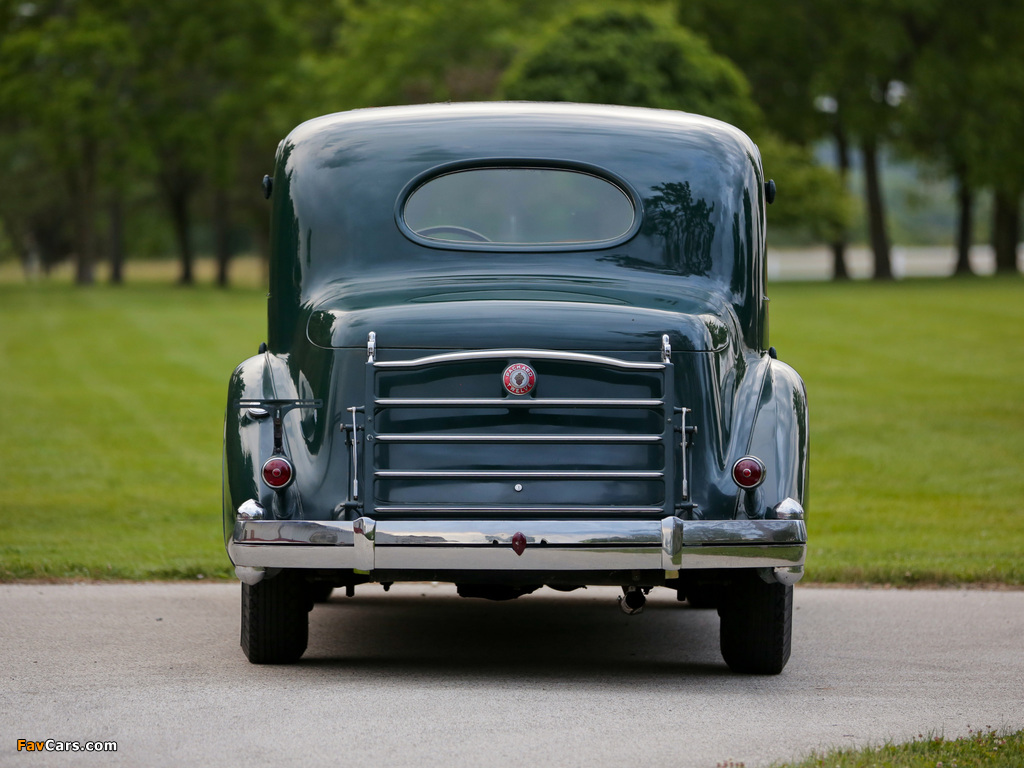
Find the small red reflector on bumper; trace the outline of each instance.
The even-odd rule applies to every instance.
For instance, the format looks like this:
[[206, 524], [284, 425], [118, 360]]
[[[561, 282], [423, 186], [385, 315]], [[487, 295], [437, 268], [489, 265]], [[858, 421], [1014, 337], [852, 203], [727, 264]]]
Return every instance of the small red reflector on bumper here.
[[518, 531], [512, 538], [512, 542], [511, 545], [513, 550], [517, 556], [521, 556], [527, 547], [527, 540], [524, 534]]

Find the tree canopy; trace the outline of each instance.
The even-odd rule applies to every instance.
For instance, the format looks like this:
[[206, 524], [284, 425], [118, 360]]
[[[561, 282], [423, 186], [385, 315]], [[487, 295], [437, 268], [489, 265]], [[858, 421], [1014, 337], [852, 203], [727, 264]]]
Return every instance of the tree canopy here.
[[718, 118], [749, 131], [759, 126], [761, 116], [749, 93], [749, 86], [740, 71], [728, 60], [715, 54], [704, 40], [674, 22], [665, 9], [622, 7], [577, 9], [556, 20], [514, 60], [503, 81], [503, 94], [514, 99], [607, 103], [683, 110]]
[[829, 239], [846, 226], [848, 210], [845, 194], [836, 175], [816, 164], [809, 150], [788, 142], [767, 128], [744, 75], [727, 59], [715, 53], [704, 39], [676, 23], [666, 8], [583, 7], [557, 19], [512, 62], [503, 82], [503, 94], [514, 99], [596, 102], [681, 110], [718, 118], [748, 131], [760, 145], [766, 172], [784, 180], [778, 200], [771, 210], [770, 220], [781, 226], [808, 231], [813, 238]]
[[[840, 267], [850, 207], [845, 191], [845, 170], [861, 157], [879, 276], [888, 271], [888, 239], [879, 159], [888, 151], [911, 157], [954, 176], [960, 189], [961, 261], [965, 266], [975, 192], [991, 189], [995, 199], [995, 239], [1000, 269], [1015, 270], [1024, 159], [1018, 140], [1024, 119], [1024, 4], [1000, 0], [765, 0], [754, 5], [738, 0], [338, 0], [247, 0], [152, 2], [135, 0], [0, 0], [0, 171], [19, 192], [0, 201], [0, 251], [14, 251], [27, 263], [74, 257], [79, 282], [90, 282], [97, 259], [122, 253], [123, 217], [145, 217], [147, 238], [179, 254], [182, 283], [193, 280], [192, 259], [197, 248], [217, 252], [222, 283], [240, 231], [249, 248], [260, 246], [265, 216], [255, 182], [269, 169], [275, 144], [295, 123], [318, 114], [365, 106], [431, 101], [506, 98], [603, 102], [687, 110], [734, 122], [753, 136], [781, 190], [769, 221], [835, 245]], [[816, 163], [816, 151], [826, 139], [836, 145], [840, 176]]]

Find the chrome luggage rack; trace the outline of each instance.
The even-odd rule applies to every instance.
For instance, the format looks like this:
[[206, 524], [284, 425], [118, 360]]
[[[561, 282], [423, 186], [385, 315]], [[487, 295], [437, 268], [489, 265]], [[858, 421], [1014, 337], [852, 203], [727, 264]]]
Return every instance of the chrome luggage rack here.
[[[349, 415], [341, 429], [348, 434], [351, 467], [350, 498], [338, 507], [350, 520], [360, 516], [502, 517], [589, 518], [630, 516], [657, 519], [676, 515], [683, 509], [690, 509], [687, 448], [697, 428], [685, 424], [689, 409], [676, 406], [673, 365], [668, 334], [662, 336], [661, 359], [656, 362], [626, 360], [602, 355], [537, 349], [493, 349], [435, 354], [408, 360], [378, 360], [376, 334], [371, 332], [368, 337], [366, 372], [367, 405], [347, 407]], [[388, 372], [488, 360], [569, 362], [626, 372], [660, 373], [660, 397], [610, 397], [550, 398], [511, 395], [504, 397], [380, 397], [380, 376]], [[664, 485], [661, 505], [607, 505], [409, 504], [380, 502], [376, 492], [378, 481], [404, 479], [418, 481], [476, 480], [655, 481]], [[402, 444], [493, 445], [497, 444], [632, 445], [661, 446], [661, 465], [643, 468], [581, 469], [483, 469], [465, 468], [431, 469], [376, 466], [374, 446]], [[504, 433], [468, 434], [378, 431], [384, 413], [404, 409], [587, 409], [592, 410], [637, 409], [658, 413], [662, 430], [643, 434], [520, 434]]]

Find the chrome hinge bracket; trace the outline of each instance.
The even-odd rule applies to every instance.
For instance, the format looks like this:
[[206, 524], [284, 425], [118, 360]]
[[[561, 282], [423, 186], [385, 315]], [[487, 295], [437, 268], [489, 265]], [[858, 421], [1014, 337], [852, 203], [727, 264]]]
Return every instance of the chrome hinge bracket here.
[[341, 426], [341, 431], [350, 433], [351, 441], [350, 443], [351, 447], [352, 467], [351, 472], [351, 499], [354, 503], [359, 497], [358, 472], [358, 432], [364, 428], [358, 426], [355, 415], [359, 412], [364, 411], [364, 407], [354, 406], [346, 409], [351, 415], [352, 419], [350, 424], [343, 423]]
[[318, 409], [322, 407], [322, 400], [298, 400], [241, 398], [234, 403], [236, 408], [253, 408], [269, 410], [273, 415], [274, 442], [273, 455], [280, 455], [284, 454], [283, 443], [283, 416], [291, 410], [309, 408]]
[[687, 449], [693, 445], [693, 437], [697, 431], [697, 427], [694, 425], [687, 426], [686, 421], [687, 414], [693, 412], [688, 408], [683, 407], [674, 409], [680, 415], [681, 421], [680, 425], [677, 429], [681, 434], [680, 445], [681, 453], [680, 457], [681, 461], [681, 483], [682, 499], [685, 501], [690, 499], [689, 487]]

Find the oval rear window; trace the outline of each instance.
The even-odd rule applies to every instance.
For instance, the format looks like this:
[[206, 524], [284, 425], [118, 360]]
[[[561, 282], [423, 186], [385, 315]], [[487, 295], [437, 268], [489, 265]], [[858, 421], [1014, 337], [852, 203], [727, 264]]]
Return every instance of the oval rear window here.
[[478, 168], [453, 172], [431, 179], [420, 186], [408, 197], [403, 210], [404, 223], [412, 233], [425, 240], [487, 248], [488, 244], [523, 247], [575, 247], [616, 241], [631, 231], [636, 217], [634, 205], [629, 195], [617, 185], [605, 179], [585, 172], [552, 168]]

